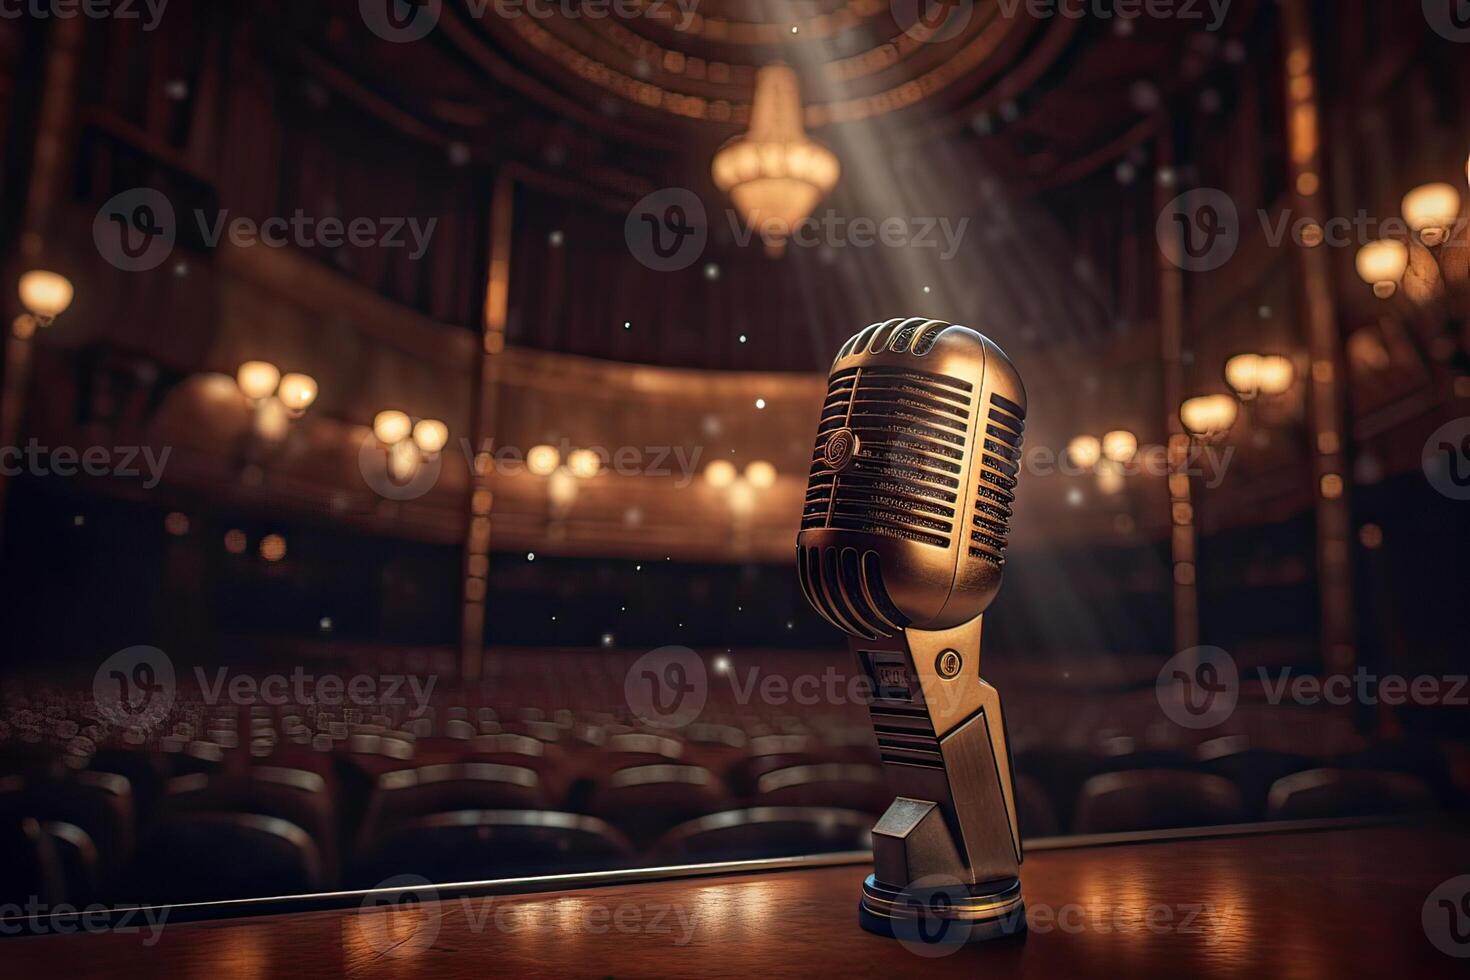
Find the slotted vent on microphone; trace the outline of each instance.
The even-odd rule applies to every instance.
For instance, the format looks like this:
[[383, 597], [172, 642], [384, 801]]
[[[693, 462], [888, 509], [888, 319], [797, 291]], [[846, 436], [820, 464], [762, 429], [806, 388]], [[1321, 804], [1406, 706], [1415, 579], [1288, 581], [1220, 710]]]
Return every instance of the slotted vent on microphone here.
[[991, 393], [983, 422], [984, 430], [981, 442], [980, 472], [969, 554], [999, 567], [1004, 564], [1023, 439], [1025, 409], [999, 394]]
[[896, 608], [884, 584], [879, 556], [871, 550], [860, 556], [856, 548], [823, 548], [807, 547], [799, 549], [798, 566], [800, 583], [811, 605], [834, 626], [849, 633], [869, 639], [891, 636], [907, 626], [911, 621]]
[[[953, 539], [958, 512], [973, 385], [960, 379], [895, 367], [881, 366], [845, 369], [832, 375], [822, 413], [801, 528], [834, 528], [884, 535], [947, 548]], [[845, 429], [859, 447], [849, 461], [835, 469], [826, 443]]]

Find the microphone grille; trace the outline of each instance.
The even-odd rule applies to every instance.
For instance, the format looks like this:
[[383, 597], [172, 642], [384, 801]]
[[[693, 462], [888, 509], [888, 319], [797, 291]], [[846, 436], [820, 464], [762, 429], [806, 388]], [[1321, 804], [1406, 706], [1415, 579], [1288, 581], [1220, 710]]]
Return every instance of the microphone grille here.
[[801, 529], [832, 529], [864, 532], [947, 548], [953, 543], [967, 490], [963, 485], [974, 387], [969, 381], [898, 366], [875, 365], [841, 370], [832, 374], [820, 418]]
[[1004, 563], [1017, 482], [1025, 424], [1025, 408], [996, 392], [991, 392], [983, 421], [984, 435], [981, 442], [980, 471], [969, 549], [970, 556], [1001, 567]]

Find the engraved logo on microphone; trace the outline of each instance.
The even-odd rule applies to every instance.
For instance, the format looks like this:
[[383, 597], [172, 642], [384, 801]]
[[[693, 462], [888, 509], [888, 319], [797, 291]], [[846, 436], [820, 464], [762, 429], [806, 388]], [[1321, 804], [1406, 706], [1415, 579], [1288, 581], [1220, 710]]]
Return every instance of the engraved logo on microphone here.
[[861, 446], [859, 438], [851, 429], [844, 427], [832, 433], [823, 447], [822, 460], [825, 467], [834, 472], [844, 471], [852, 464]]
[[1181, 652], [1168, 660], [1160, 671], [1156, 683], [1156, 696], [1165, 715], [1176, 724], [1189, 729], [1206, 729], [1220, 725], [1232, 715], [1239, 698], [1239, 678], [1237, 666], [1232, 656], [1220, 647], [1198, 646]]
[[631, 665], [625, 678], [624, 692], [627, 703], [638, 720], [650, 727], [672, 729], [685, 727], [697, 719], [705, 706], [708, 694], [708, 680], [704, 663], [695, 651], [683, 646], [665, 646], [643, 655]]
[[708, 239], [708, 223], [704, 207], [698, 196], [688, 189], [674, 187], [657, 190], [638, 201], [629, 212], [624, 225], [625, 240], [632, 255], [646, 267], [658, 272], [674, 272], [687, 268], [701, 257]]
[[1435, 431], [1424, 444], [1421, 458], [1423, 470], [1431, 486], [1444, 496], [1456, 500], [1470, 500], [1470, 416], [1448, 422]]
[[1446, 955], [1459, 958], [1470, 958], [1470, 875], [1461, 875], [1442, 882], [1428, 897], [1422, 908], [1422, 925], [1427, 937], [1434, 946]]
[[1179, 269], [1195, 272], [1215, 271], [1225, 265], [1234, 255], [1238, 247], [1241, 231], [1238, 211], [1234, 202], [1225, 192], [1216, 189], [1202, 188], [1189, 191], [1174, 199], [1160, 214], [1156, 226], [1156, 233], [1160, 247], [1167, 259]]

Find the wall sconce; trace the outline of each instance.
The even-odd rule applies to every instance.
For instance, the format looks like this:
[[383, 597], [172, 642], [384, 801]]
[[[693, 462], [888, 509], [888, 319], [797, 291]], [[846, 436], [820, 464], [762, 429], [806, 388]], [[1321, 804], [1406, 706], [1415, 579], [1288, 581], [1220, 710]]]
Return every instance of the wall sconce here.
[[1084, 470], [1090, 470], [1094, 468], [1102, 456], [1102, 445], [1099, 439], [1090, 435], [1080, 435], [1070, 441], [1067, 448], [1067, 454], [1074, 465]]
[[424, 463], [430, 461], [440, 453], [448, 441], [448, 429], [446, 423], [433, 419], [422, 419], [415, 423], [406, 413], [396, 410], [383, 410], [374, 417], [373, 435], [386, 450], [389, 474], [397, 483], [406, 483], [412, 480]]
[[1408, 267], [1409, 255], [1407, 247], [1403, 242], [1386, 239], [1369, 243], [1360, 249], [1356, 258], [1356, 268], [1363, 281], [1373, 286], [1375, 295], [1385, 300], [1394, 296]]
[[1260, 396], [1277, 396], [1289, 391], [1295, 379], [1294, 366], [1289, 358], [1279, 355], [1266, 355], [1246, 353], [1232, 356], [1226, 363], [1224, 371], [1225, 380], [1241, 400], [1248, 401]]
[[778, 471], [772, 463], [764, 460], [755, 460], [747, 464], [743, 472], [738, 471], [733, 463], [725, 459], [717, 459], [707, 465], [704, 474], [706, 481], [717, 490], [723, 491], [732, 516], [737, 548], [744, 547], [744, 536], [758, 505], [760, 492], [770, 489], [777, 483]]
[[1186, 430], [1196, 439], [1213, 442], [1225, 437], [1236, 422], [1239, 412], [1239, 404], [1235, 398], [1224, 394], [1214, 394], [1187, 399], [1180, 407], [1180, 419]]
[[1415, 188], [1404, 197], [1402, 204], [1402, 214], [1410, 228], [1419, 235], [1421, 242], [1427, 247], [1432, 248], [1443, 244], [1460, 215], [1461, 197], [1459, 191], [1449, 183], [1432, 183]]
[[317, 382], [307, 374], [290, 373], [283, 376], [275, 365], [264, 361], [247, 361], [238, 368], [236, 378], [238, 388], [252, 404], [254, 411], [254, 430], [259, 437], [270, 442], [280, 441], [288, 433], [290, 421], [301, 417], [315, 401], [319, 393]]
[[602, 471], [602, 460], [596, 451], [586, 448], [569, 451], [564, 462], [558, 449], [550, 444], [531, 447], [526, 456], [527, 468], [533, 475], [547, 478], [547, 491], [550, 514], [553, 521], [559, 521], [566, 516], [580, 493], [580, 482], [595, 478]]
[[16, 318], [13, 324], [13, 330], [16, 336], [24, 340], [33, 336], [37, 329], [48, 327], [71, 305], [74, 297], [74, 286], [65, 276], [46, 270], [33, 270], [25, 273], [19, 278], [18, 289], [20, 301], [27, 312]]
[[1102, 455], [1108, 460], [1121, 466], [1131, 462], [1137, 453], [1138, 443], [1137, 437], [1129, 430], [1115, 430], [1105, 434], [1101, 443]]
[[555, 447], [548, 445], [537, 445], [528, 451], [526, 460], [529, 471], [535, 476], [548, 477], [557, 470], [561, 463], [560, 454]]

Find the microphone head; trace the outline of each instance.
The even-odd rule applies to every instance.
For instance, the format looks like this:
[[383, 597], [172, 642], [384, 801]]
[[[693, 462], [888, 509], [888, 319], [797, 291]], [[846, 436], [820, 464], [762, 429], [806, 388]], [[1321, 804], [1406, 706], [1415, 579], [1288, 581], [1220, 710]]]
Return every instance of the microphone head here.
[[944, 630], [975, 618], [987, 608], [1000, 587], [1020, 460], [1026, 410], [1026, 393], [1016, 369], [997, 345], [973, 329], [927, 318], [898, 318], [868, 326], [843, 345], [833, 364], [819, 423], [797, 550], [800, 581], [810, 604], [833, 625], [860, 639], [890, 636], [907, 627]]

